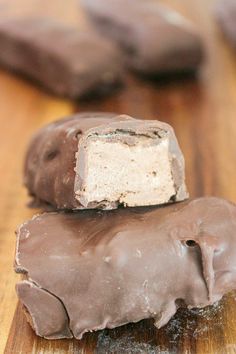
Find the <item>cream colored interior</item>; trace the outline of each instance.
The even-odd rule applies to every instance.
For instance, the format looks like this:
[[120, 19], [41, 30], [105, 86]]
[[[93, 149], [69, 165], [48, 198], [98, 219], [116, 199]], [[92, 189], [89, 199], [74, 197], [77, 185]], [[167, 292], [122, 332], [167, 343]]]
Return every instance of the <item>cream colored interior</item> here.
[[151, 205], [166, 203], [176, 193], [171, 171], [171, 163], [169, 155], [169, 141], [167, 137], [161, 140], [143, 136], [139, 136], [135, 137], [135, 144], [129, 145], [123, 142], [119, 139], [111, 141], [108, 136], [99, 137], [87, 141], [85, 163], [86, 167], [85, 180], [81, 190], [76, 192], [79, 200], [85, 207], [92, 202], [100, 202], [105, 201], [122, 203], [126, 206]]

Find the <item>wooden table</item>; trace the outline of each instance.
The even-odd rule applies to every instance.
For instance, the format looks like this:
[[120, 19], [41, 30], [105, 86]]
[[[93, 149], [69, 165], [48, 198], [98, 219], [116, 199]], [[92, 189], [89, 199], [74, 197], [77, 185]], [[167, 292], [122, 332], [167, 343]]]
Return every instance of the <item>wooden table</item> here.
[[[212, 16], [214, 0], [169, 0], [164, 2], [171, 4], [199, 25], [202, 31], [206, 45], [207, 57], [198, 79], [188, 78], [166, 82], [148, 82], [127, 74], [126, 86], [118, 92], [101, 100], [95, 99], [84, 102], [72, 102], [48, 95], [32, 84], [5, 71], [0, 71], [0, 159], [1, 163], [0, 184], [1, 188], [0, 199], [0, 328], [0, 352], [9, 354], [20, 353], [24, 354], [33, 353], [150, 353], [194, 353], [209, 354], [236, 353], [236, 296], [233, 292], [217, 306], [200, 311], [180, 311], [169, 324], [160, 330], [154, 328], [151, 321], [143, 321], [137, 324], [124, 326], [115, 330], [107, 330], [94, 334], [87, 334], [82, 341], [72, 340], [49, 341], [36, 337], [26, 321], [15, 295], [14, 284], [20, 278], [14, 274], [12, 267], [15, 243], [14, 230], [24, 220], [31, 217], [35, 211], [26, 208], [27, 197], [26, 192], [22, 186], [22, 165], [24, 154], [29, 138], [34, 131], [46, 123], [70, 113], [84, 110], [113, 111], [150, 119], [158, 118], [169, 123], [174, 127], [186, 159], [187, 182], [191, 196], [216, 195], [236, 201], [236, 55], [219, 32]], [[55, 16], [67, 22], [84, 23], [82, 12], [77, 9], [76, 1], [8, 0], [0, 0], [0, 16], [5, 16], [9, 14], [20, 15], [33, 12]]]

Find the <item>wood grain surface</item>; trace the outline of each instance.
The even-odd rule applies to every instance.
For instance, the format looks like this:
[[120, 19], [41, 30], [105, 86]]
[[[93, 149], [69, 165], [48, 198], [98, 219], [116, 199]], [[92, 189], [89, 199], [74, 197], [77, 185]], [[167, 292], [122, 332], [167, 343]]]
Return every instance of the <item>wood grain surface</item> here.
[[[160, 330], [154, 328], [151, 321], [143, 321], [137, 324], [124, 326], [114, 330], [106, 330], [93, 334], [85, 334], [83, 341], [71, 340], [48, 341], [36, 336], [27, 323], [16, 298], [14, 286], [19, 277], [13, 273], [13, 263], [15, 243], [14, 231], [17, 225], [33, 215], [36, 211], [26, 208], [27, 198], [26, 192], [22, 186], [22, 165], [24, 154], [29, 138], [34, 131], [46, 123], [65, 115], [86, 110], [113, 111], [144, 118], [165, 120], [174, 127], [186, 159], [187, 182], [191, 196], [216, 195], [236, 201], [236, 55], [218, 29], [213, 17], [214, 0], [165, 0], [171, 5], [197, 23], [202, 32], [206, 48], [206, 59], [198, 78], [186, 77], [178, 80], [149, 82], [127, 74], [124, 88], [106, 98], [80, 102], [72, 102], [51, 96], [32, 84], [3, 70], [0, 71], [0, 248], [0, 353], [12, 354], [49, 353], [134, 353], [163, 353], [187, 353], [213, 354], [236, 353], [236, 294], [232, 293], [224, 298], [218, 305], [207, 309], [189, 312], [185, 310], [179, 311], [169, 324]], [[10, 15], [39, 14], [59, 18], [64, 21], [86, 26], [85, 19], [75, 0], [30, 0], [0, 0], [0, 18]]]

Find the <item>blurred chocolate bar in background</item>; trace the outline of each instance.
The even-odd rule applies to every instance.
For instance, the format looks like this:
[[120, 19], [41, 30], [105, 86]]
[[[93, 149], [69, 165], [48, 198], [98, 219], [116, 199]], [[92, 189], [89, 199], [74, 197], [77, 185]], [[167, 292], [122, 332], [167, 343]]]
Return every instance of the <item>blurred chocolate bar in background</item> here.
[[236, 1], [234, 0], [221, 0], [219, 1], [218, 1], [216, 6], [215, 11], [216, 18], [222, 30], [225, 35], [229, 40], [236, 50]]
[[80, 2], [97, 30], [107, 37], [118, 43], [122, 49], [127, 63], [130, 68], [145, 74], [159, 74], [194, 71], [199, 67], [202, 62], [204, 55], [203, 43], [200, 35], [198, 31], [192, 23], [177, 12], [153, 0], [134, 0], [130, 1], [124, 0], [81, 0]]
[[25, 18], [0, 20], [0, 64], [8, 69], [25, 76], [35, 81], [53, 93], [71, 98], [75, 98], [87, 95], [92, 92], [97, 92], [102, 91], [107, 87], [114, 87], [121, 79], [121, 58], [119, 54], [119, 50], [109, 42], [105, 40], [92, 31], [83, 31], [63, 24], [55, 20], [44, 18], [40, 18], [25, 17]]

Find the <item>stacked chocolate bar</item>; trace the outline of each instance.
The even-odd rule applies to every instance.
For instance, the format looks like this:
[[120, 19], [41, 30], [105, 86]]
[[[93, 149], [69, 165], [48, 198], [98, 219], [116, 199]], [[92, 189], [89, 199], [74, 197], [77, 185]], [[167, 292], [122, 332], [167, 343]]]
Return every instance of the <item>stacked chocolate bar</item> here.
[[158, 328], [166, 324], [180, 306], [203, 307], [219, 300], [227, 291], [236, 288], [236, 206], [224, 200], [212, 197], [183, 201], [189, 197], [185, 186], [184, 159], [172, 128], [168, 124], [153, 120], [144, 120], [108, 113], [84, 113], [65, 118], [43, 128], [33, 137], [28, 150], [25, 165], [25, 184], [34, 200], [41, 206], [50, 206], [55, 210], [37, 215], [20, 226], [17, 232], [15, 271], [23, 274], [23, 280], [17, 284], [17, 292], [28, 320], [38, 335], [50, 339], [75, 337], [81, 339], [85, 332], [114, 327], [152, 317]]

